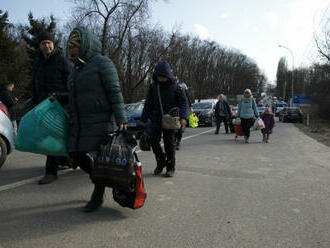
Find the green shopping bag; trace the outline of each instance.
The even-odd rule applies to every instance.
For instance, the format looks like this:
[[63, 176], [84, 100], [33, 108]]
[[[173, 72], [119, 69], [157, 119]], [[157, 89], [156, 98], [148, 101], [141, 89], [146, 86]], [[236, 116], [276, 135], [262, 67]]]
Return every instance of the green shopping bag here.
[[193, 128], [199, 127], [198, 126], [198, 122], [199, 120], [197, 116], [193, 113], [191, 113], [188, 117], [189, 122], [189, 126]]
[[68, 156], [67, 141], [68, 136], [69, 120], [68, 115], [61, 105], [57, 100], [51, 101], [49, 97], [26, 114], [22, 119], [19, 125], [18, 132], [15, 142], [16, 149], [21, 151], [56, 156]]

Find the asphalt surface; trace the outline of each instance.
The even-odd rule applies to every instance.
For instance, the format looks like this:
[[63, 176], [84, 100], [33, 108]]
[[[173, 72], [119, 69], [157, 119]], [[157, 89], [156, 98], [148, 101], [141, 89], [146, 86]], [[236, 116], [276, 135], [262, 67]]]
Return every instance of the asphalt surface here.
[[[138, 154], [143, 163], [144, 178], [148, 196], [144, 207], [137, 210], [122, 208], [112, 200], [111, 190], [107, 189], [104, 205], [99, 211], [87, 214], [81, 211], [92, 193], [92, 186], [87, 175], [79, 170], [74, 171], [66, 170], [54, 184], [38, 186], [34, 180], [43, 174], [45, 157], [16, 152], [9, 157], [8, 161], [0, 171], [0, 248], [34, 247], [144, 247], [242, 247], [261, 248], [330, 247], [330, 148], [319, 143], [302, 133], [290, 123], [276, 123], [275, 132], [268, 144], [261, 143], [261, 134], [254, 131], [249, 144], [244, 144], [242, 137], [235, 141], [233, 135], [221, 133], [217, 135], [213, 134], [214, 130], [207, 128], [187, 129], [181, 150], [177, 154], [177, 170], [174, 178], [156, 177], [152, 175], [155, 164], [152, 152], [143, 152]], [[31, 183], [16, 184], [32, 177]]]

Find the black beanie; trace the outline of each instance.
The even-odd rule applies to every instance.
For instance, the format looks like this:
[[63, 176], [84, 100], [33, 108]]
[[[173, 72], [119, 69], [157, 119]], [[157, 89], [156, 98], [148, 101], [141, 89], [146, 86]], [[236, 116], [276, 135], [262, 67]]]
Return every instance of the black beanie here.
[[52, 34], [48, 32], [41, 32], [38, 37], [39, 45], [42, 41], [47, 40], [49, 40], [53, 42], [54, 42], [54, 38], [53, 34]]

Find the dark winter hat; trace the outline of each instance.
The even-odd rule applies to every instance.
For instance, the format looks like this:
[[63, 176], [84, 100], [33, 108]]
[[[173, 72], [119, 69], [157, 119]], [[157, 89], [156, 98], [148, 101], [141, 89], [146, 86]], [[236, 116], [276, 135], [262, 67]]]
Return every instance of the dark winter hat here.
[[46, 40], [50, 40], [50, 41], [54, 42], [54, 35], [48, 32], [41, 32], [38, 37], [39, 45], [42, 41]]

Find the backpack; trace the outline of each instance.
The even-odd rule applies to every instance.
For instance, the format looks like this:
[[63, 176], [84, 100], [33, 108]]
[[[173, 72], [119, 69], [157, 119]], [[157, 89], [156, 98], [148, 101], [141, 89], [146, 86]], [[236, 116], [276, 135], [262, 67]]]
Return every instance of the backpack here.
[[137, 143], [134, 137], [126, 132], [118, 132], [109, 136], [109, 139], [106, 144], [101, 145], [100, 149], [96, 157], [94, 165], [92, 168], [91, 175], [90, 177], [94, 184], [98, 184], [122, 190], [128, 192], [132, 192], [135, 190], [136, 174], [134, 167], [136, 160], [134, 156], [135, 151]]

